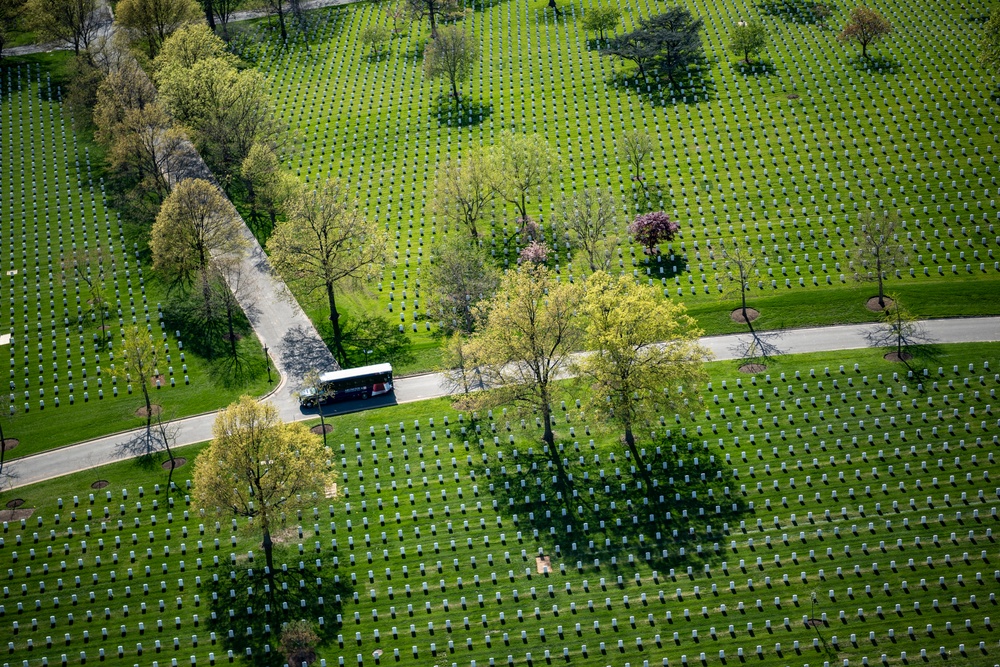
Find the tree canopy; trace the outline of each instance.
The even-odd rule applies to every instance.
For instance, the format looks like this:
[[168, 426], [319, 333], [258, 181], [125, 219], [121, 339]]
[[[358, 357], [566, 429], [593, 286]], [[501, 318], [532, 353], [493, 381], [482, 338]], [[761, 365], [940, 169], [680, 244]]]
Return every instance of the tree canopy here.
[[200, 6], [193, 0], [120, 0], [116, 6], [116, 21], [136, 39], [144, 42], [150, 59], [154, 59], [165, 41], [171, 34], [183, 26], [203, 19]]
[[755, 20], [738, 22], [730, 31], [728, 46], [730, 52], [742, 58], [745, 64], [750, 65], [752, 57], [763, 51], [767, 44], [767, 32], [762, 22]]
[[461, 101], [458, 83], [470, 77], [479, 58], [479, 42], [469, 33], [457, 25], [449, 25], [438, 28], [436, 37], [427, 44], [424, 51], [424, 71], [429, 78], [445, 78], [451, 89], [451, 95], [457, 107]]
[[678, 73], [701, 61], [703, 54], [700, 33], [703, 23], [701, 19], [696, 18], [685, 7], [668, 7], [663, 13], [640, 20], [638, 29], [614, 37], [609, 42], [604, 54], [633, 62], [637, 67], [644, 80], [653, 65], [664, 75], [675, 85]]
[[591, 32], [596, 32], [601, 40], [605, 40], [605, 32], [613, 30], [618, 26], [621, 20], [622, 12], [618, 7], [611, 5], [598, 4], [588, 9], [584, 15], [583, 20], [583, 25], [585, 29]]
[[871, 60], [867, 50], [869, 46], [877, 42], [890, 33], [892, 29], [890, 22], [878, 13], [864, 6], [859, 6], [851, 10], [848, 22], [838, 36], [839, 41], [846, 43], [854, 42], [860, 45], [862, 49], [861, 57]]

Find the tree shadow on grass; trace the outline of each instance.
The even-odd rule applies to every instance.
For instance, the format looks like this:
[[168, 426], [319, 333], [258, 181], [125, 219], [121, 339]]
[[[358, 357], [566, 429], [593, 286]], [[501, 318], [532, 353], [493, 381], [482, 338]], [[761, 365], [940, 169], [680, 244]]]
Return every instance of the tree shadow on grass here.
[[491, 116], [493, 109], [492, 104], [466, 99], [456, 105], [450, 94], [440, 94], [431, 107], [431, 112], [441, 125], [452, 127], [466, 127], [478, 125]]
[[837, 6], [833, 3], [816, 0], [764, 0], [755, 4], [762, 14], [787, 21], [792, 23], [812, 25], [823, 23], [828, 17], [831, 11]]
[[660, 73], [655, 71], [648, 73], [645, 80], [634, 71], [629, 76], [622, 72], [614, 72], [608, 83], [616, 89], [635, 94], [653, 107], [666, 107], [707, 101], [716, 96], [716, 85], [711, 75], [712, 63], [709, 59], [704, 58], [690, 66], [684, 71], [675, 75], [673, 82]]
[[776, 66], [771, 61], [756, 61], [749, 64], [743, 61], [739, 61], [733, 65], [733, 70], [747, 76], [769, 76], [775, 74], [777, 70]]
[[872, 55], [867, 58], [857, 55], [849, 60], [850, 64], [855, 70], [860, 72], [883, 73], [895, 73], [900, 67], [900, 63], [890, 58], [879, 55]]

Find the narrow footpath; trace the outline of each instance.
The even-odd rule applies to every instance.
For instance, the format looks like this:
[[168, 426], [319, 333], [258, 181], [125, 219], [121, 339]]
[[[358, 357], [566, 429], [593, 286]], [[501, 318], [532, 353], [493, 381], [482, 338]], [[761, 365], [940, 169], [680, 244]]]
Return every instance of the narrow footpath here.
[[[21, 486], [124, 459], [117, 451], [120, 444], [131, 436], [128, 432], [80, 443], [16, 460], [7, 465], [18, 476], [14, 486]], [[771, 341], [785, 354], [816, 352], [844, 351], [843, 360], [845, 364], [852, 362], [851, 350], [870, 347], [864, 335], [873, 325], [863, 324], [789, 330], [777, 333]], [[400, 403], [407, 403], [445, 396], [449, 394], [443, 375], [435, 372], [396, 380], [394, 395], [327, 407], [324, 412], [328, 416]], [[923, 332], [930, 341], [939, 344], [1000, 341], [1000, 317], [931, 320], [920, 322]], [[178, 428], [175, 446], [193, 444], [211, 439], [215, 413], [210, 413], [173, 422]], [[283, 419], [291, 421], [316, 418], [316, 410], [302, 411], [287, 384], [273, 393], [268, 399], [277, 406]], [[731, 360], [738, 358], [735, 351], [745, 334], [703, 338], [701, 342], [714, 354], [716, 360]]]

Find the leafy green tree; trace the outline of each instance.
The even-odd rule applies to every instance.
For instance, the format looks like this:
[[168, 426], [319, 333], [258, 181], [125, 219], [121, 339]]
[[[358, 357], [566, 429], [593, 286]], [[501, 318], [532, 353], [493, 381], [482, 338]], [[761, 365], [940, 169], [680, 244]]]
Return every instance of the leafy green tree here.
[[755, 20], [738, 22], [730, 31], [728, 47], [733, 54], [743, 58], [745, 64], [750, 65], [752, 57], [765, 50], [767, 43], [767, 31], [763, 24]]
[[253, 145], [241, 166], [240, 174], [247, 192], [247, 202], [250, 206], [249, 222], [256, 235], [265, 242], [277, 223], [278, 216], [295, 188], [295, 182], [292, 176], [284, 171], [274, 150], [269, 145], [257, 143]]
[[349, 363], [355, 365], [388, 362], [398, 366], [413, 362], [412, 344], [405, 332], [400, 330], [399, 326], [391, 322], [386, 315], [367, 313], [356, 316], [346, 317], [343, 332], [344, 347], [347, 352]]
[[124, 329], [122, 339], [116, 347], [118, 355], [105, 371], [117, 385], [119, 378], [126, 384], [129, 394], [137, 387], [144, 401], [142, 412], [145, 420], [145, 426], [138, 441], [140, 445], [135, 452], [142, 455], [151, 454], [158, 450], [156, 439], [158, 433], [154, 431], [153, 420], [160, 407], [153, 405], [151, 391], [157, 388], [157, 383], [162, 381], [162, 375], [158, 366], [162, 361], [159, 356], [159, 349], [149, 333], [143, 328], [133, 325]]
[[261, 402], [250, 396], [244, 396], [219, 412], [213, 428], [213, 438], [208, 448], [197, 458], [194, 471], [194, 499], [197, 506], [210, 514], [245, 518], [261, 536], [267, 569], [265, 573], [271, 589], [275, 589], [275, 573], [273, 533], [298, 511], [316, 505], [315, 495], [323, 495], [334, 482], [328, 453], [320, 438], [301, 423], [284, 423], [273, 403]]
[[651, 422], [657, 411], [679, 411], [683, 400], [677, 390], [678, 386], [692, 387], [705, 378], [703, 363], [711, 354], [697, 343], [701, 332], [682, 304], [663, 299], [657, 288], [636, 282], [631, 276], [614, 277], [599, 271], [588, 279], [581, 312], [587, 323], [584, 340], [587, 352], [578, 363], [581, 378], [590, 385], [590, 407], [594, 412], [622, 429], [624, 442], [641, 472], [646, 470], [636, 443], [635, 430]]
[[243, 235], [243, 228], [232, 205], [213, 184], [202, 179], [186, 179], [176, 185], [163, 204], [153, 227], [150, 244], [154, 268], [183, 281], [189, 281], [193, 276], [206, 274], [215, 257], [240, 257], [249, 244]]
[[202, 15], [200, 6], [193, 0], [120, 0], [116, 6], [116, 21], [136, 39], [144, 42], [151, 60], [155, 58], [165, 40], [175, 31], [181, 27], [199, 20]]
[[202, 23], [190, 23], [180, 27], [164, 40], [153, 63], [154, 75], [158, 83], [172, 75], [175, 69], [183, 72], [188, 71], [197, 63], [210, 58], [220, 59], [225, 64], [234, 68], [238, 66], [240, 60], [227, 50], [226, 43]]
[[374, 276], [384, 260], [388, 241], [386, 232], [380, 225], [365, 219], [343, 183], [335, 179], [327, 180], [319, 190], [302, 190], [290, 198], [287, 207], [287, 219], [278, 223], [267, 243], [271, 263], [285, 278], [300, 286], [306, 296], [324, 295], [329, 309], [334, 338], [334, 353], [341, 365], [346, 365], [348, 356], [344, 344], [340, 316], [336, 302], [336, 292], [342, 285], [359, 286]]
[[448, 25], [438, 29], [435, 38], [427, 44], [424, 50], [424, 72], [430, 78], [445, 78], [451, 89], [451, 96], [456, 106], [462, 105], [458, 84], [471, 76], [480, 57], [478, 42], [474, 37], [457, 25]]
[[578, 285], [566, 282], [556, 282], [555, 276], [545, 266], [529, 263], [505, 274], [495, 295], [475, 307], [481, 321], [476, 333], [469, 339], [467, 354], [476, 360], [486, 392], [478, 392], [470, 398], [482, 405], [518, 405], [539, 412], [543, 427], [543, 441], [548, 447], [562, 479], [567, 479], [561, 462], [554, 452], [554, 436], [551, 423], [554, 383], [568, 367], [571, 353], [579, 348], [582, 333], [578, 316], [582, 292]]
[[618, 7], [610, 5], [597, 5], [587, 10], [582, 21], [585, 30], [597, 33], [600, 40], [605, 40], [605, 32], [613, 30], [620, 24], [622, 13]]
[[0, 60], [2, 60], [2, 54], [8, 43], [11, 35], [16, 30], [23, 15], [26, 2], [26, 0], [0, 0]]
[[682, 7], [669, 7], [662, 13], [642, 20], [635, 31], [611, 38], [605, 54], [634, 62], [645, 81], [648, 68], [654, 63], [661, 73], [665, 74], [671, 83], [676, 85], [678, 73], [701, 61], [704, 57], [700, 34], [703, 22], [692, 15], [690, 11]]
[[42, 38], [64, 42], [74, 49], [75, 54], [79, 55], [81, 50], [86, 51], [99, 32], [102, 21], [102, 14], [98, 0], [28, 0], [24, 11], [29, 18], [30, 25], [37, 31]]
[[430, 27], [430, 33], [432, 38], [436, 38], [438, 31], [438, 21], [443, 17], [456, 13], [458, 10], [458, 3], [454, 0], [405, 0], [412, 16], [419, 18], [427, 17]]
[[517, 210], [522, 225], [528, 220], [527, 201], [530, 194], [542, 194], [549, 183], [549, 178], [558, 158], [548, 143], [540, 135], [517, 133], [505, 129], [501, 134], [493, 149], [496, 161], [493, 171], [496, 179], [495, 187], [500, 197], [514, 205]]
[[892, 27], [889, 21], [875, 11], [863, 6], [859, 6], [851, 10], [848, 22], [838, 36], [838, 40], [844, 43], [854, 42], [861, 46], [863, 59], [871, 60], [866, 49], [892, 32]]
[[995, 7], [990, 13], [988, 18], [983, 27], [983, 32], [980, 38], [980, 45], [981, 51], [978, 59], [981, 64], [987, 68], [995, 75], [1000, 72], [1000, 7]]
[[382, 50], [392, 37], [392, 30], [380, 22], [367, 24], [362, 30], [359, 37], [360, 43], [369, 48], [373, 57], [380, 57]]

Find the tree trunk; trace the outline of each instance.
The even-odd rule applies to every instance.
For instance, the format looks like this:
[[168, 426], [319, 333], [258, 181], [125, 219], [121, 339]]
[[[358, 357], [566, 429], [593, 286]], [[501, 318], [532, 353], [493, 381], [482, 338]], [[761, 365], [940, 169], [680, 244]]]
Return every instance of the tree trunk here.
[[270, 588], [270, 595], [273, 596], [275, 591], [275, 574], [273, 556], [273, 543], [269, 528], [266, 524], [263, 528], [262, 548], [264, 549], [266, 572], [265, 574]]
[[281, 38], [283, 43], [287, 41], [287, 33], [284, 16], [283, 0], [278, 0], [277, 4], [276, 4], [280, 30]]
[[456, 107], [460, 107], [460, 98], [459, 91], [457, 87], [457, 81], [453, 78], [451, 81], [453, 97], [455, 101]]
[[215, 33], [216, 29], [215, 14], [214, 9], [213, 0], [203, 0], [203, 7], [208, 24], [211, 30]]
[[550, 448], [554, 448], [554, 434], [551, 425], [551, 408], [547, 392], [544, 392], [542, 398], [542, 414], [544, 422], [543, 431], [543, 440]]
[[880, 308], [885, 309], [883, 277], [882, 273], [881, 258], [880, 254], [876, 254], [876, 265], [878, 289], [878, 299]]
[[229, 337], [230, 349], [233, 359], [237, 359], [237, 341], [234, 324], [234, 312], [233, 297], [227, 297], [226, 302], [226, 310], [228, 333]]
[[633, 457], [639, 475], [644, 481], [646, 495], [652, 502], [653, 486], [651, 477], [645, 466], [642, 458], [635, 443], [635, 438], [630, 424], [625, 424], [624, 431], [624, 439], [627, 446]]
[[429, 19], [432, 39], [436, 38], [437, 34], [436, 29], [436, 20], [435, 11], [432, 6], [429, 12]]
[[741, 278], [741, 290], [742, 312], [745, 322], [749, 323], [749, 319], [747, 311], [746, 296], [746, 287], [745, 289], [746, 282]]
[[142, 387], [142, 391], [145, 403], [146, 413], [146, 440], [148, 453], [152, 455], [152, 431], [151, 427], [152, 417], [152, 406], [149, 394], [149, 389], [144, 374], [140, 374], [139, 379]]
[[340, 315], [336, 307], [334, 285], [332, 282], [327, 282], [326, 288], [330, 312], [329, 318], [332, 326], [334, 338], [334, 353], [342, 367], [346, 366], [347, 362], [347, 358], [346, 351], [343, 346], [341, 325], [339, 321]]

